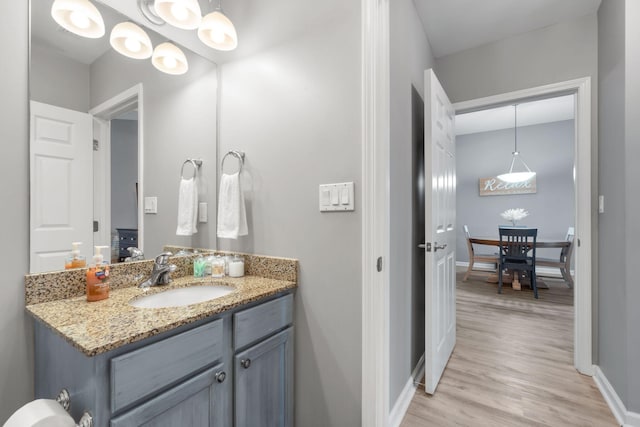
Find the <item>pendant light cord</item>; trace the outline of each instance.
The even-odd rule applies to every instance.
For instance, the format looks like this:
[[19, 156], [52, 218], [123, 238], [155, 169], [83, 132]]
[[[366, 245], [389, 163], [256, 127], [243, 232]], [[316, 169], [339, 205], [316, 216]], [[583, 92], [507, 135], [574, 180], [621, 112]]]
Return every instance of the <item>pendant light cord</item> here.
[[514, 154], [516, 154], [518, 153], [517, 144], [517, 108], [518, 104], [514, 104]]

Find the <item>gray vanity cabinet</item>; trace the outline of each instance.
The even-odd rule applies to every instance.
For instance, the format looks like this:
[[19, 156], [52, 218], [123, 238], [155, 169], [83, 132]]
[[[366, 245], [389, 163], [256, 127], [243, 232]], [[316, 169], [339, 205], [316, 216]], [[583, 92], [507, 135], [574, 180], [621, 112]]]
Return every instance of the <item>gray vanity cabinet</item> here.
[[234, 347], [236, 351], [234, 358], [234, 426], [239, 427], [286, 427], [293, 426], [293, 347], [293, 296], [290, 294], [234, 314]]
[[293, 327], [290, 327], [234, 356], [234, 370], [235, 374], [234, 395], [235, 404], [234, 413], [234, 426], [239, 427], [284, 427], [293, 425]]
[[110, 427], [136, 427], [140, 426], [153, 427], [196, 426], [222, 427], [227, 424], [224, 415], [226, 411], [225, 404], [225, 391], [221, 384], [225, 381], [224, 365], [220, 364], [197, 375], [158, 396], [111, 420]]

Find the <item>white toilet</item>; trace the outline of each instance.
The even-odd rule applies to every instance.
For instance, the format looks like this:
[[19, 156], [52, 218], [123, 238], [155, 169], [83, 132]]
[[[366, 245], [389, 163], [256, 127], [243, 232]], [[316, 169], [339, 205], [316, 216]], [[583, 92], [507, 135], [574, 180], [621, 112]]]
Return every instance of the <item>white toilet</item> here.
[[86, 411], [77, 425], [68, 412], [70, 402], [68, 392], [63, 389], [56, 399], [38, 399], [30, 402], [24, 405], [20, 408], [4, 423], [3, 427], [93, 427], [93, 422], [91, 415]]

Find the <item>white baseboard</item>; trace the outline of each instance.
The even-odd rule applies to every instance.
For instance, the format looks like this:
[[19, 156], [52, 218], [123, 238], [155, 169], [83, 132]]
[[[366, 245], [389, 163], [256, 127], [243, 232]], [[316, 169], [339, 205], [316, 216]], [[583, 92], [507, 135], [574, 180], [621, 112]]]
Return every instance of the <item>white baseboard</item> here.
[[593, 378], [597, 386], [611, 410], [618, 423], [622, 426], [627, 427], [640, 427], [640, 414], [633, 412], [627, 410], [624, 404], [613, 387], [608, 380], [599, 366], [594, 366], [594, 370], [595, 374]]
[[[562, 278], [559, 268], [547, 267], [536, 267], [536, 274], [540, 276]], [[486, 263], [474, 263], [474, 270], [491, 271], [495, 271], [495, 267], [494, 264]], [[469, 263], [462, 261], [456, 261], [456, 266], [461, 267], [468, 268]], [[572, 270], [571, 272], [572, 276], [574, 273]]]
[[399, 427], [411, 402], [417, 388], [416, 382], [419, 382], [424, 373], [425, 365], [424, 367], [425, 358], [424, 353], [419, 360], [411, 375], [395, 403], [389, 415], [389, 421], [388, 425], [392, 427]]

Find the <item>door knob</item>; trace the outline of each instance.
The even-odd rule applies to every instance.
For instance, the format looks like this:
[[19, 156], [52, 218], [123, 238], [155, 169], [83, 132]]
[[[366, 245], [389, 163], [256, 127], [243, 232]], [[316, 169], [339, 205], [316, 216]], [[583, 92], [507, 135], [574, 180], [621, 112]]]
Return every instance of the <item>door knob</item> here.
[[443, 250], [447, 247], [447, 244], [439, 245], [438, 246], [437, 241], [434, 246], [434, 252], [435, 252], [440, 249]]

